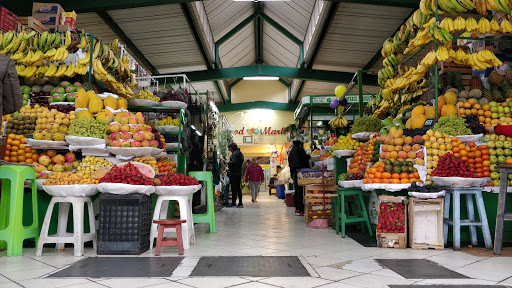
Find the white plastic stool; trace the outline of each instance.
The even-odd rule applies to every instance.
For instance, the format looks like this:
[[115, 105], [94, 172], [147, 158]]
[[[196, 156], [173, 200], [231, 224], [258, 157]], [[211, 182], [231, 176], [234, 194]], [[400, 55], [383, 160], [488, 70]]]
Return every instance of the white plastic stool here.
[[[84, 248], [84, 242], [93, 241], [93, 246], [96, 251], [97, 240], [93, 207], [90, 197], [53, 197], [48, 207], [42, 227], [36, 253], [36, 256], [41, 256], [44, 243], [56, 243], [56, 249], [61, 249], [65, 243], [74, 243], [74, 256], [83, 256]], [[48, 235], [49, 227], [54, 206], [57, 203], [59, 203], [57, 234], [52, 235]], [[71, 203], [73, 206], [73, 220], [74, 228], [73, 233], [67, 233], [66, 231], [70, 205]], [[89, 218], [90, 233], [84, 233], [84, 204], [87, 203]]]
[[[155, 207], [153, 218], [152, 220], [167, 219], [168, 206], [169, 202], [173, 200], [178, 201], [180, 210], [180, 220], [187, 220], [186, 223], [180, 224], [182, 225], [182, 229], [183, 249], [190, 249], [190, 245], [195, 243], [195, 234], [193, 222], [192, 210], [190, 197], [189, 195], [175, 196], [166, 195], [162, 195], [158, 197]], [[151, 227], [150, 238], [150, 249], [153, 249], [153, 244], [158, 235], [158, 224], [153, 223]], [[163, 232], [174, 232], [177, 230], [172, 228], [168, 228]]]

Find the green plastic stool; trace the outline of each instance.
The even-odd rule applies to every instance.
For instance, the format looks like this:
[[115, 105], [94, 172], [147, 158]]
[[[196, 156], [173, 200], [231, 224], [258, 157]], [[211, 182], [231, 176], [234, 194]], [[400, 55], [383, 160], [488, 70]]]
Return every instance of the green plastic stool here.
[[331, 200], [332, 209], [331, 207], [332, 215], [332, 219], [334, 219], [334, 220], [331, 227], [334, 231], [336, 228], [336, 223], [335, 219], [337, 219], [337, 205], [338, 200], [336, 199], [339, 197], [335, 196], [333, 196], [330, 198]]
[[209, 227], [210, 233], [216, 233], [215, 207], [214, 206], [213, 183], [212, 172], [194, 171], [189, 173], [189, 175], [196, 178], [200, 182], [205, 181], [206, 183], [207, 210], [207, 212], [203, 214], [193, 214], [193, 219], [194, 223], [208, 223]]
[[[2, 180], [2, 184], [0, 210], [0, 249], [7, 249], [7, 256], [17, 256], [22, 255], [23, 242], [25, 239], [34, 238], [37, 246], [39, 236], [38, 211], [38, 206], [36, 180], [35, 170], [31, 167], [26, 166], [2, 165], [0, 168], [0, 180]], [[24, 180], [31, 180], [32, 190], [32, 209], [33, 221], [30, 226], [23, 226], [23, 212]]]
[[[362, 191], [358, 188], [337, 188], [338, 198], [336, 202], [336, 234], [339, 235], [340, 227], [341, 225], [342, 236], [344, 239], [345, 235], [345, 225], [351, 223], [361, 223], [363, 231], [365, 227], [365, 223], [371, 236], [373, 235], [368, 216], [362, 195]], [[345, 205], [346, 196], [354, 196], [355, 208], [355, 215], [347, 215]]]

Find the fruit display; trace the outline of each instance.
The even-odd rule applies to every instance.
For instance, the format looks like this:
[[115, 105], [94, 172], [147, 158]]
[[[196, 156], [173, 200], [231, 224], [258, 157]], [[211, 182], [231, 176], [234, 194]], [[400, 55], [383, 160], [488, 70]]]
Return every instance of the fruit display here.
[[83, 119], [78, 118], [73, 121], [70, 126], [67, 132], [68, 135], [86, 137], [90, 137], [102, 139], [107, 139], [107, 133], [108, 122], [103, 120], [89, 119]]
[[156, 175], [157, 174], [159, 173], [159, 165], [157, 165], [157, 161], [155, 158], [151, 157], [137, 157], [133, 159], [134, 162], [138, 162], [146, 164], [152, 167]]
[[36, 116], [29, 116], [20, 114], [18, 115], [14, 115], [7, 121], [6, 128], [6, 134], [11, 134], [26, 135], [34, 133], [36, 127], [36, 123], [37, 119]]
[[98, 184], [98, 180], [93, 179], [90, 175], [87, 175], [79, 172], [74, 173], [67, 171], [64, 172], [53, 172], [48, 174], [47, 180], [43, 182], [43, 185], [77, 185], [94, 184]]
[[165, 175], [158, 175], [156, 179], [160, 180], [160, 184], [157, 186], [183, 186], [198, 185], [199, 183], [197, 179], [191, 176], [181, 174], [181, 173], [176, 174], [169, 172]]
[[36, 173], [40, 173], [45, 171], [62, 172], [67, 171], [71, 171], [78, 168], [80, 164], [75, 158], [75, 153], [71, 152], [66, 153], [65, 155], [59, 154], [54, 150], [48, 150], [43, 152], [38, 155], [37, 164], [34, 169], [35, 169]]
[[321, 151], [319, 149], [315, 149], [315, 150], [311, 152], [311, 156], [319, 156], [321, 155]]
[[454, 177], [475, 178], [479, 177], [472, 171], [468, 161], [466, 160], [462, 160], [456, 157], [452, 153], [447, 153], [441, 157], [436, 168], [432, 172], [431, 176], [446, 177]]
[[351, 158], [350, 163], [348, 167], [347, 173], [350, 175], [359, 174], [363, 174], [369, 163], [372, 163], [372, 159], [376, 160], [377, 163], [379, 155], [380, 143], [377, 138], [373, 138], [367, 142], [364, 146], [357, 149], [355, 155]]
[[104, 158], [93, 156], [88, 155], [84, 157], [80, 163], [80, 165], [77, 169], [77, 171], [82, 173], [86, 175], [92, 175], [96, 173], [99, 169], [106, 168], [110, 169], [113, 165], [113, 162], [108, 161]]
[[159, 97], [161, 102], [168, 101], [178, 101], [182, 102], [187, 103], [188, 97], [188, 92], [187, 90], [179, 89], [175, 91], [169, 91], [165, 93], [161, 94], [159, 94]]
[[371, 167], [366, 169], [365, 171], [363, 183], [366, 184], [382, 183], [387, 184], [408, 184], [414, 182], [422, 182], [419, 174], [412, 161], [402, 161], [396, 160], [394, 161], [388, 160], [378, 162]]
[[338, 176], [338, 181], [348, 181], [359, 180], [363, 180], [364, 178], [363, 174], [354, 174], [348, 175], [347, 173], [343, 173]]
[[159, 173], [168, 173], [166, 172], [176, 173], [177, 171], [177, 163], [173, 161], [161, 161], [159, 160], [157, 164], [158, 169]]
[[409, 191], [407, 192], [411, 192], [430, 193], [437, 193], [442, 191], [446, 188], [436, 185], [437, 184], [429, 185], [430, 184], [424, 185], [417, 185], [416, 181], [412, 182], [410, 187], [406, 189]]
[[[154, 182], [150, 179], [153, 178], [147, 176], [138, 169], [138, 167], [130, 162], [128, 162], [119, 166], [115, 165], [111, 168], [109, 172], [105, 174], [105, 176], [100, 179], [98, 183], [120, 183], [134, 185], [143, 185], [154, 186]], [[154, 178], [154, 170], [149, 166], [152, 172]], [[140, 165], [144, 165], [146, 164], [138, 163]]]
[[[159, 102], [160, 100], [160, 98], [155, 96], [154, 95], [148, 88], [141, 90], [134, 95], [133, 95], [132, 99], [144, 99]], [[176, 124], [175, 126], [177, 126]]]
[[465, 118], [460, 118], [456, 116], [445, 116], [441, 117], [433, 127], [433, 130], [442, 133], [446, 133], [453, 136], [464, 135], [471, 135], [472, 133], [471, 129], [468, 128], [464, 119]]
[[362, 132], [378, 132], [380, 131], [382, 127], [382, 123], [379, 119], [372, 117], [362, 117], [355, 120], [350, 131], [351, 134], [354, 134]]
[[360, 147], [361, 147], [362, 143], [359, 142], [351, 137], [351, 133], [347, 135], [338, 137], [338, 141], [332, 146], [332, 150], [354, 150]]
[[155, 125], [158, 127], [159, 126], [180, 126], [180, 120], [181, 119], [177, 118], [174, 119], [170, 116], [167, 117], [160, 120], [157, 121], [159, 122]]
[[381, 202], [379, 205], [379, 210], [377, 228], [377, 232], [382, 233], [404, 233], [406, 228], [405, 226], [406, 224], [405, 220], [406, 214], [406, 208], [405, 203], [401, 202], [400, 203], [386, 202]]
[[31, 164], [37, 162], [38, 156], [38, 151], [33, 149], [29, 146], [28, 146], [23, 135], [8, 134], [6, 143], [4, 161], [15, 163], [20, 163]]

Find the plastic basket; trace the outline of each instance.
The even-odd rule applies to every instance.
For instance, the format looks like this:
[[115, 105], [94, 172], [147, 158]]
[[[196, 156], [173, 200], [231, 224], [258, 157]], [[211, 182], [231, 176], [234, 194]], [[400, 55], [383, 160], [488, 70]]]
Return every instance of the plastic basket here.
[[17, 15], [13, 13], [4, 7], [0, 7], [0, 29], [4, 31], [14, 30], [15, 32], [17, 29], [17, 23], [18, 19]]
[[150, 242], [149, 238], [152, 218], [151, 211], [152, 202], [151, 197], [141, 194], [117, 195], [107, 193], [100, 196], [100, 207], [97, 254], [102, 255], [139, 255], [149, 249]]

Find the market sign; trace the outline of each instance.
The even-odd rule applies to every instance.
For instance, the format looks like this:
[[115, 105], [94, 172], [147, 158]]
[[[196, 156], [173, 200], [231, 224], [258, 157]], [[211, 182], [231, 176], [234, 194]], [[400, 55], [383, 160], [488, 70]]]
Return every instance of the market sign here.
[[238, 130], [234, 130], [234, 134], [237, 135], [242, 135], [245, 133], [251, 135], [283, 135], [284, 133], [284, 127], [279, 130], [272, 129], [272, 127], [265, 127], [264, 129], [243, 127], [242, 129]]
[[[331, 96], [318, 96], [312, 97], [312, 103], [315, 104], [330, 104], [331, 100], [336, 99], [337, 99], [337, 97], [333, 95]], [[347, 99], [348, 103], [358, 103], [359, 101], [359, 96], [357, 95], [346, 95], [345, 98]], [[363, 103], [367, 103], [375, 96], [370, 94], [366, 94], [364, 95], [363, 96]]]
[[[357, 95], [348, 95], [344, 98], [346, 98], [348, 103], [359, 103], [359, 96]], [[373, 97], [373, 95], [363, 95], [363, 101], [364, 103], [368, 103]]]

